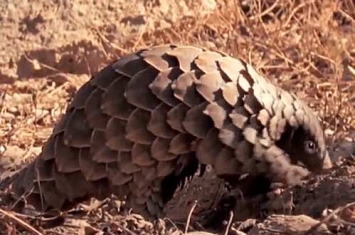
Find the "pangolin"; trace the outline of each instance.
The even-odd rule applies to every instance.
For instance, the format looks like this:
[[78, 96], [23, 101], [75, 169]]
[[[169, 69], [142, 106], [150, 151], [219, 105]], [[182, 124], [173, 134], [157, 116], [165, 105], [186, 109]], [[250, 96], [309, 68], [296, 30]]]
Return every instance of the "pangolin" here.
[[113, 194], [123, 199], [135, 211], [142, 214], [158, 217], [162, 216], [164, 206], [173, 196], [178, 187], [195, 174], [197, 170], [210, 165], [217, 176], [232, 183], [245, 174], [251, 177], [262, 176], [272, 182], [279, 182], [289, 185], [296, 184], [311, 173], [321, 171], [332, 166], [326, 147], [323, 131], [316, 113], [293, 93], [280, 88], [256, 72], [251, 65], [241, 59], [233, 58], [222, 52], [210, 50], [200, 47], [181, 45], [162, 45], [148, 47], [122, 57], [104, 68], [81, 87], [74, 96], [65, 113], [55, 127], [38, 157], [21, 171], [12, 184], [12, 191], [15, 198], [26, 197], [27, 202], [42, 210], [53, 208], [68, 208], [90, 197], [103, 198]]

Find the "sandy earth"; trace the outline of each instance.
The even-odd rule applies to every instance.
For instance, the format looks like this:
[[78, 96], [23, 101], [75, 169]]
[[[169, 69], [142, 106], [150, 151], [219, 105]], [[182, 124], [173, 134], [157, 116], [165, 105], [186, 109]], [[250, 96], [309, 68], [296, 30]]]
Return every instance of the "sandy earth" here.
[[[354, 139], [355, 117], [355, 5], [351, 0], [338, 1], [326, 0], [303, 1], [291, 0], [246, 0], [237, 2], [232, 0], [138, 0], [127, 1], [119, 0], [104, 1], [88, 0], [75, 1], [65, 0], [48, 1], [2, 0], [0, 7], [0, 180], [4, 180], [27, 161], [38, 154], [56, 122], [79, 87], [106, 64], [122, 55], [146, 46], [163, 43], [173, 43], [197, 45], [220, 50], [232, 55], [242, 57], [256, 67], [259, 72], [286, 89], [292, 90], [312, 106], [322, 118], [333, 160], [339, 162], [339, 167], [325, 177], [309, 182], [302, 189], [295, 188], [270, 194], [267, 202], [255, 203], [255, 198], [240, 206], [234, 212], [234, 223], [228, 227], [229, 215], [220, 217], [227, 221], [221, 223], [216, 232], [223, 234], [227, 227], [231, 234], [284, 234], [296, 234], [314, 229], [312, 234], [351, 234], [355, 216], [352, 205], [342, 208], [348, 203], [355, 202], [350, 193], [355, 166], [350, 156], [355, 153]], [[32, 215], [14, 214], [0, 197], [0, 205], [4, 205], [0, 212], [0, 229], [10, 234], [53, 234], [166, 234], [173, 230], [178, 235], [175, 225], [184, 228], [190, 211], [194, 210], [190, 230], [209, 230], [200, 224], [226, 192], [221, 183], [212, 173], [205, 177], [196, 179], [167, 206], [170, 217], [174, 222], [168, 219], [153, 224], [136, 215], [125, 215], [116, 211], [117, 201], [106, 202], [103, 207], [90, 204], [90, 209], [49, 219], [36, 218]], [[285, 206], [284, 199], [296, 204], [294, 209]], [[264, 217], [256, 216], [266, 206], [268, 210]], [[307, 196], [311, 190], [317, 190], [317, 196]], [[342, 196], [327, 196], [335, 192], [343, 192]], [[299, 216], [289, 216], [290, 212]], [[194, 209], [195, 200], [199, 202]], [[279, 215], [266, 216], [275, 213]]]

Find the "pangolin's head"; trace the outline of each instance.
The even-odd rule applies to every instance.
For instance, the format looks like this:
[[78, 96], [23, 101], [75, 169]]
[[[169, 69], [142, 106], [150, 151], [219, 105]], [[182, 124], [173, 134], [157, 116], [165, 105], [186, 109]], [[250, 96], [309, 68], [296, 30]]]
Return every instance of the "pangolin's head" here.
[[324, 170], [332, 168], [332, 163], [328, 152], [326, 146], [324, 131], [318, 118], [314, 111], [302, 101], [296, 98], [294, 103], [295, 109], [294, 118], [289, 119], [285, 129], [280, 139], [276, 144], [290, 156], [291, 163], [302, 165], [312, 172], [319, 173]]

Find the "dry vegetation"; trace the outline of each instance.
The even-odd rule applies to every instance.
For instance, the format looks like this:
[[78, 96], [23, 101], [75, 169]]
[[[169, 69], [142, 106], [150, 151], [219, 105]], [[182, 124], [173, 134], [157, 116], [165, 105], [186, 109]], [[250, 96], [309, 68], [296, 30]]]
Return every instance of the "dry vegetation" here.
[[[116, 0], [106, 4], [93, 1], [59, 1], [52, 3], [41, 0], [33, 1], [33, 5], [26, 5], [23, 0], [1, 2], [0, 33], [0, 180], [4, 180], [20, 166], [40, 152], [42, 145], [78, 87], [109, 62], [131, 51], [154, 44], [169, 43], [200, 45], [246, 59], [264, 75], [286, 89], [294, 91], [311, 105], [322, 117], [333, 159], [342, 164], [331, 175], [319, 180], [324, 183], [310, 183], [304, 191], [321, 190], [322, 185], [329, 189], [319, 193], [307, 203], [309, 197], [301, 196], [303, 191], [297, 190], [294, 214], [307, 214], [314, 217], [273, 215], [265, 219], [237, 221], [239, 211], [234, 212], [235, 224], [225, 223], [218, 232], [223, 235], [228, 227], [231, 234], [355, 234], [355, 208], [350, 203], [355, 201], [352, 188], [355, 165], [350, 156], [355, 153], [355, 147], [351, 139], [355, 139], [355, 49], [355, 3], [351, 0], [245, 0], [241, 1], [227, 0], [184, 0], [164, 1], [160, 0], [132, 1]], [[53, 217], [44, 218], [31, 212], [25, 215], [12, 212], [4, 197], [0, 199], [0, 228], [3, 234], [166, 234], [176, 230], [177, 224], [166, 219], [155, 223], [148, 222], [134, 214], [124, 215], [116, 211], [117, 201], [111, 201], [98, 205], [82, 206], [80, 210]], [[309, 209], [318, 204], [317, 213]], [[326, 196], [335, 192], [344, 196]], [[205, 229], [196, 225], [194, 229]], [[181, 228], [187, 227], [183, 222]], [[329, 207], [334, 210], [330, 214]]]

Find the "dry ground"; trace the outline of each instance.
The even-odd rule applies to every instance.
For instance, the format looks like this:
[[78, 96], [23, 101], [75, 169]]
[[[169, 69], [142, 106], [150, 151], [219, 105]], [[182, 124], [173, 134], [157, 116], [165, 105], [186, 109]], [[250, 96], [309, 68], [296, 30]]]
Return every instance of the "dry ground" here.
[[[312, 180], [304, 186], [270, 194], [266, 203], [256, 198], [236, 207], [232, 217], [223, 215], [223, 219], [234, 223], [224, 223], [216, 229], [222, 235], [228, 228], [230, 234], [329, 234], [355, 234], [355, 207], [350, 203], [355, 202], [354, 186], [355, 164], [351, 156], [355, 153], [354, 139], [355, 135], [355, 3], [351, 0], [240, 0], [134, 0], [130, 1], [118, 0], [105, 1], [85, 0], [80, 1], [64, 0], [53, 1], [37, 0], [32, 1], [2, 0], [0, 7], [0, 180], [4, 180], [20, 166], [40, 152], [42, 145], [78, 87], [104, 66], [115, 58], [143, 47], [163, 43], [173, 43], [199, 45], [212, 49], [217, 49], [245, 59], [272, 81], [287, 89], [295, 92], [309, 103], [322, 116], [330, 149], [339, 166], [327, 175]], [[208, 213], [203, 210], [215, 204], [213, 200], [221, 197], [219, 182], [212, 176], [192, 181], [192, 190], [183, 190], [184, 200], [174, 200], [170, 208], [172, 217], [177, 216], [177, 221], [167, 219], [152, 223], [136, 215], [117, 212], [118, 201], [111, 200], [100, 205], [95, 204], [59, 216], [42, 218], [30, 212], [26, 215], [13, 213], [10, 205], [6, 204], [4, 197], [0, 198], [0, 231], [4, 234], [157, 234], [181, 233], [175, 227], [187, 227], [186, 220], [191, 218], [189, 231], [207, 229], [199, 223]], [[201, 203], [194, 207], [194, 199]], [[190, 210], [194, 212], [192, 216], [188, 216]]]

